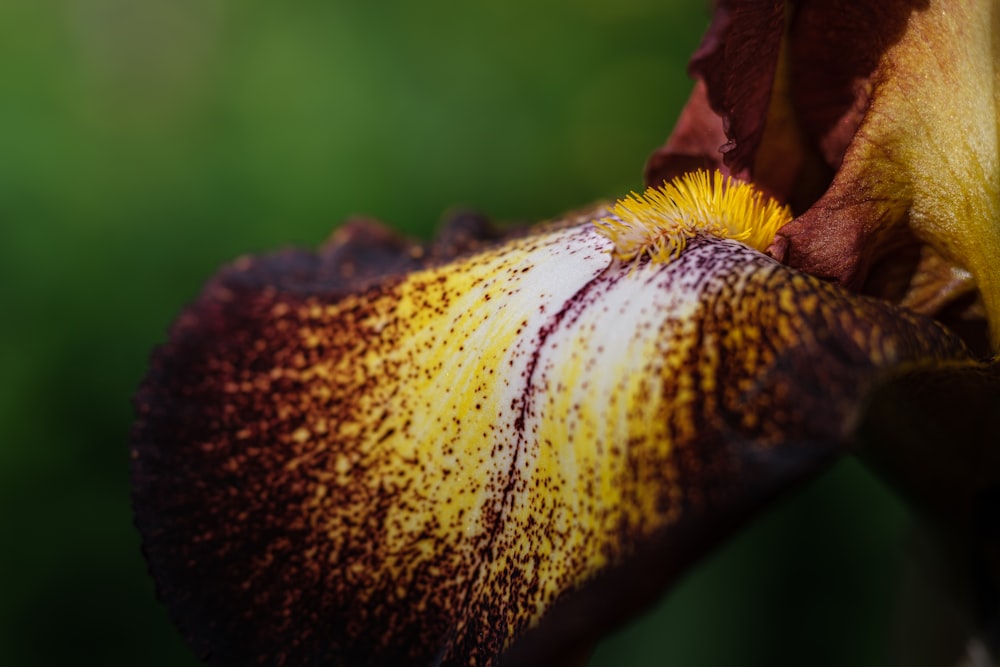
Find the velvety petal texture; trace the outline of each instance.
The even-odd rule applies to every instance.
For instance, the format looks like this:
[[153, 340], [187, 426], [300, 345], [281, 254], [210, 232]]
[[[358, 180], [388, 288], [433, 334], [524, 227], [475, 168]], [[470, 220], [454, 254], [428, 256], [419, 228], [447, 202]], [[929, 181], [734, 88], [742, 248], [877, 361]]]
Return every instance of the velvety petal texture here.
[[712, 106], [722, 119], [723, 128], [730, 141], [719, 148], [729, 169], [738, 174], [749, 171], [763, 134], [782, 42], [785, 20], [784, 2], [779, 1], [743, 1], [718, 3], [709, 29], [698, 51], [693, 55], [690, 66], [691, 72], [705, 83], [705, 90]]
[[139, 416], [131, 438], [135, 513], [159, 592], [200, 657], [219, 665], [449, 665], [552, 664], [647, 603], [692, 561], [777, 493], [799, 482], [850, 444], [867, 392], [895, 369], [969, 359], [962, 343], [939, 325], [880, 301], [859, 297], [787, 267], [737, 242], [697, 236], [673, 262], [622, 262], [612, 257], [612, 244], [592, 224], [599, 211], [499, 243], [480, 230], [468, 238], [487, 238], [480, 250], [407, 273], [395, 271], [434, 249], [403, 243], [364, 223], [349, 227], [318, 253], [290, 252], [241, 260], [221, 271], [175, 325], [135, 400]]
[[[997, 120], [1000, 95], [997, 72], [1000, 14], [993, 0], [896, 0], [874, 3], [859, 0], [817, 1], [720, 0], [708, 34], [690, 64], [697, 81], [694, 94], [666, 145], [654, 154], [646, 168], [649, 182], [675, 174], [697, 160], [723, 162], [730, 171], [789, 203], [800, 216], [780, 233], [769, 253], [790, 265], [861, 291], [910, 305], [968, 332], [967, 339], [986, 351], [985, 321], [989, 319], [994, 352], [1000, 344], [1000, 215]], [[708, 132], [704, 128], [721, 128], [726, 141]]]
[[998, 39], [1000, 16], [994, 1], [936, 0], [912, 9], [904, 33], [881, 55], [866, 113], [844, 155], [843, 162], [826, 194], [806, 213], [780, 233], [788, 241], [787, 262], [808, 271], [855, 286], [862, 285], [876, 262], [898, 249], [898, 241], [909, 234], [959, 270], [967, 271], [972, 280], [942, 285], [942, 289], [960, 290], [946, 296], [951, 299], [976, 288], [990, 318], [994, 345], [1000, 345], [1000, 167], [998, 160]]
[[138, 416], [132, 435], [133, 502], [146, 554], [161, 597], [200, 657], [216, 665], [548, 665], [578, 657], [590, 642], [652, 600], [694, 561], [777, 494], [807, 478], [841, 452], [854, 450], [909, 497], [938, 537], [972, 631], [1000, 645], [1000, 466], [997, 452], [1000, 364], [973, 358], [1000, 345], [1000, 150], [998, 146], [1000, 11], [992, 0], [787, 1], [720, 0], [707, 35], [690, 66], [697, 84], [672, 136], [647, 164], [646, 179], [655, 185], [697, 168], [716, 168], [781, 201], [781, 230], [764, 253], [705, 232], [730, 226], [693, 223], [707, 193], [747, 218], [728, 196], [739, 189], [720, 175], [675, 184], [607, 210], [597, 207], [539, 227], [500, 232], [475, 215], [458, 215], [435, 243], [413, 244], [366, 220], [344, 226], [319, 252], [293, 251], [243, 259], [221, 271], [176, 323], [136, 397]]

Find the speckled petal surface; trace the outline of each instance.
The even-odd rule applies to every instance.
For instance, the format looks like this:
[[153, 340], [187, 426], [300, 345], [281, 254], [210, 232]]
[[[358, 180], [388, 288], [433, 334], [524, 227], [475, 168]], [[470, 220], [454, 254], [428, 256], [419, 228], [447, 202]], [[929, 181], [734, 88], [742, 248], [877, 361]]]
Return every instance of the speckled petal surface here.
[[[335, 249], [247, 258], [221, 271], [176, 323], [135, 399], [139, 416], [132, 435], [133, 500], [144, 547], [162, 599], [200, 657], [215, 665], [494, 665], [506, 649], [512, 664], [546, 664], [646, 603], [692, 561], [774, 495], [822, 465], [847, 446], [862, 395], [887, 369], [966, 356], [961, 342], [930, 321], [798, 273], [737, 242], [697, 237], [673, 263], [623, 263], [611, 257], [611, 243], [588, 221], [555, 225], [430, 268], [376, 276], [345, 290], [344, 255]], [[634, 593], [603, 599], [609, 586]]]

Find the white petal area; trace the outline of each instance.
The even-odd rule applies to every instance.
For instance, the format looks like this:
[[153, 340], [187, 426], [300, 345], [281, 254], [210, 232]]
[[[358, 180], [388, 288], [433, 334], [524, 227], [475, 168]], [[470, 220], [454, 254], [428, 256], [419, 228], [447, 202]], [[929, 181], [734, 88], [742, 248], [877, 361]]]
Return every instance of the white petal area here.
[[[493, 445], [504, 447], [505, 456], [493, 464], [508, 465], [513, 441], [516, 459], [502, 474], [504, 510], [490, 547], [495, 556], [477, 582], [484, 599], [479, 604], [505, 609], [509, 620], [542, 614], [561, 593], [592, 576], [616, 556], [609, 535], [642, 537], [678, 519], [681, 509], [663, 490], [678, 489], [672, 447], [677, 435], [671, 428], [694, 428], [686, 414], [693, 411], [697, 388], [685, 383], [692, 376], [677, 371], [698, 339], [698, 310], [710, 306], [724, 282], [727, 290], [739, 290], [749, 272], [765, 273], [777, 263], [738, 242], [699, 238], [675, 262], [635, 265], [614, 260], [573, 293], [564, 290], [544, 318], [531, 318], [532, 325], [518, 338], [508, 358], [514, 362], [516, 384], [507, 385], [513, 411]], [[507, 591], [498, 607], [497, 589]]]

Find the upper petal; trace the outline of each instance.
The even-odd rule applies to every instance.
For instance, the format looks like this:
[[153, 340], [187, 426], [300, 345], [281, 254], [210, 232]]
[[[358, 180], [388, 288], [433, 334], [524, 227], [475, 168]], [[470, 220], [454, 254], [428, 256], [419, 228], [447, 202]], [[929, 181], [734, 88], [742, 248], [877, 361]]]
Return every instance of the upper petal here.
[[927, 9], [927, 0], [886, 0], [879, 2], [839, 1], [832, 2], [796, 1], [788, 30], [789, 68], [789, 92], [800, 126], [831, 168], [838, 167], [867, 110], [874, 85], [887, 50], [901, 40], [906, 31], [912, 13]]
[[722, 119], [724, 130], [731, 141], [722, 148], [726, 165], [737, 174], [751, 169], [764, 132], [774, 79], [782, 44], [785, 24], [785, 2], [781, 0], [723, 0], [717, 3], [711, 25], [697, 52], [693, 55], [690, 65], [692, 74], [705, 81], [709, 100]]
[[[997, 71], [1000, 17], [995, 3], [982, 0], [936, 0], [912, 9], [900, 38], [881, 55], [866, 112], [829, 190], [810, 210], [782, 230], [777, 249], [786, 247], [789, 264], [857, 288], [864, 286], [874, 266], [894, 253], [909, 236], [928, 247], [948, 264], [971, 277], [956, 282], [951, 274], [943, 273], [935, 303], [947, 303], [977, 288], [989, 317], [995, 348], [1000, 340], [1000, 168], [998, 164], [997, 110], [1000, 93]], [[929, 290], [925, 275], [922, 290]]]
[[780, 0], [723, 0], [717, 3], [712, 22], [690, 64], [690, 71], [697, 83], [667, 143], [653, 154], [646, 168], [646, 184], [654, 186], [692, 168], [719, 168], [736, 176], [745, 177], [751, 172], [765, 130], [785, 26], [785, 3]]

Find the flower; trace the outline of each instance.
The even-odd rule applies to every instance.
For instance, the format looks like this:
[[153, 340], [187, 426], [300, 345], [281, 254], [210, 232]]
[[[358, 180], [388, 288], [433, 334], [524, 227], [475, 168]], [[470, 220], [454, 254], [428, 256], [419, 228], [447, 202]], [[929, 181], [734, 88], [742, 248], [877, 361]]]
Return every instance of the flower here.
[[[986, 206], [990, 187], [950, 171], [931, 186], [922, 175], [942, 160], [937, 142], [955, 139], [913, 127], [896, 112], [907, 55], [978, 14], [976, 3], [840, 5], [843, 15], [805, 3], [722, 2], [693, 68], [700, 80], [671, 140], [650, 162], [651, 189], [609, 206], [592, 207], [530, 229], [499, 231], [472, 217], [458, 217], [433, 244], [412, 244], [369, 222], [344, 225], [319, 252], [291, 251], [241, 259], [218, 273], [176, 323], [136, 396], [137, 418], [132, 435], [133, 504], [150, 567], [172, 616], [200, 656], [218, 665], [552, 664], [653, 599], [689, 565], [771, 499], [853, 447], [943, 521], [957, 553], [991, 568], [995, 520], [979, 519], [998, 481], [997, 415], [998, 365], [979, 361], [949, 324], [971, 284], [996, 328], [996, 287], [989, 274], [992, 239], [979, 246], [966, 237], [996, 229], [963, 213]], [[842, 71], [827, 72], [829, 91], [795, 68], [823, 62], [823, 40], [798, 31], [824, 26], [827, 47], [870, 11], [884, 13], [874, 53], [852, 53]], [[920, 245], [917, 265], [896, 266], [896, 237]], [[956, 459], [937, 467], [941, 433], [957, 436]], [[963, 163], [989, 176], [987, 157], [974, 150]], [[948, 224], [925, 219], [947, 203], [957, 212]], [[685, 173], [701, 166], [719, 167], [732, 177]], [[871, 86], [853, 76], [868, 64]], [[963, 133], [970, 150], [989, 149]], [[974, 584], [998, 581], [976, 570]]]

